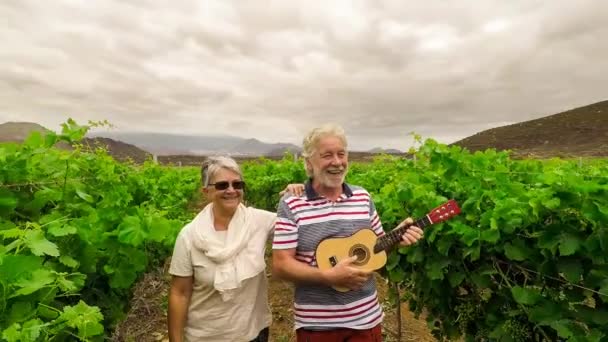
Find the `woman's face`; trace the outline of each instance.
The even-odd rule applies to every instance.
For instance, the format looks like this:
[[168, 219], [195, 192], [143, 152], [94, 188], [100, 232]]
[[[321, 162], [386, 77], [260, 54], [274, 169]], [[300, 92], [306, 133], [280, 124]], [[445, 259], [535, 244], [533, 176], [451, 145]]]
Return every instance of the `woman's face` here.
[[240, 176], [231, 170], [222, 168], [223, 169], [218, 170], [209, 182], [209, 185], [205, 188], [203, 190], [209, 201], [213, 202], [214, 206], [227, 211], [235, 211], [243, 198], [243, 183]]

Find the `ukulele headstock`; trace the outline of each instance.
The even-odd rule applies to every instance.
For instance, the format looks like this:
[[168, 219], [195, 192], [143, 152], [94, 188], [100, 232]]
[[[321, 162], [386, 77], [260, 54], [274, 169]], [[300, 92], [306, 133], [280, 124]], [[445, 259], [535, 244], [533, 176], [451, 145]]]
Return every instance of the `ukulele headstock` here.
[[435, 208], [428, 213], [428, 218], [429, 217], [432, 223], [439, 223], [459, 214], [461, 211], [456, 201], [452, 199]]

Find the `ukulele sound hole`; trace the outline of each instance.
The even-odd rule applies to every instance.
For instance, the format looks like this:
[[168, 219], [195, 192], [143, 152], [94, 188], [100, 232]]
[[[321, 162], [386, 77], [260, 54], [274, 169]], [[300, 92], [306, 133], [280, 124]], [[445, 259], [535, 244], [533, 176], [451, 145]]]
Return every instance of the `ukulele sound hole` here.
[[369, 261], [370, 255], [369, 251], [366, 246], [360, 244], [353, 246], [350, 250], [349, 255], [352, 256], [356, 256], [357, 260], [352, 263], [359, 266], [364, 265]]

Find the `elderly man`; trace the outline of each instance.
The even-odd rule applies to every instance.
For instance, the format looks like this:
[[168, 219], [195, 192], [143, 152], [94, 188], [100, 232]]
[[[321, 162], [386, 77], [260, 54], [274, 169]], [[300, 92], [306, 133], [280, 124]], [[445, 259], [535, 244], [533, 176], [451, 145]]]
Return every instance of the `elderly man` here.
[[[326, 125], [314, 129], [304, 138], [303, 145], [306, 171], [310, 179], [306, 184], [304, 196], [284, 195], [279, 205], [273, 243], [273, 275], [295, 283], [295, 327], [298, 341], [314, 342], [319, 341], [328, 342], [349, 341], [354, 342], [381, 341], [381, 324], [384, 314], [378, 301], [375, 281], [369, 272], [352, 267], [356, 257], [342, 260], [331, 269], [322, 270], [317, 267], [315, 251], [320, 242], [327, 238], [350, 235], [365, 227], [371, 227], [378, 237], [384, 234], [380, 220], [370, 195], [364, 188], [344, 183], [348, 168], [347, 142], [343, 129], [335, 125]], [[422, 230], [412, 225], [402, 237], [401, 245], [406, 246], [413, 244], [422, 237]], [[349, 288], [348, 292], [336, 291], [334, 287]], [[403, 222], [412, 223], [410, 218]]]

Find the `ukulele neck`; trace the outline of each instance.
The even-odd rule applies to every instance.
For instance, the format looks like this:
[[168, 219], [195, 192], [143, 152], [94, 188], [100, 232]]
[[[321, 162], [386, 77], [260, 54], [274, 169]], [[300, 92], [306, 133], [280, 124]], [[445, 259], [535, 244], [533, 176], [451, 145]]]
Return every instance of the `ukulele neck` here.
[[[378, 253], [382, 251], [386, 251], [390, 249], [401, 241], [402, 236], [411, 225], [405, 225], [397, 229], [394, 229], [378, 239], [374, 248], [374, 253]], [[432, 224], [432, 223], [428, 215], [424, 217], [415, 221], [413, 225], [418, 227], [422, 229]]]

